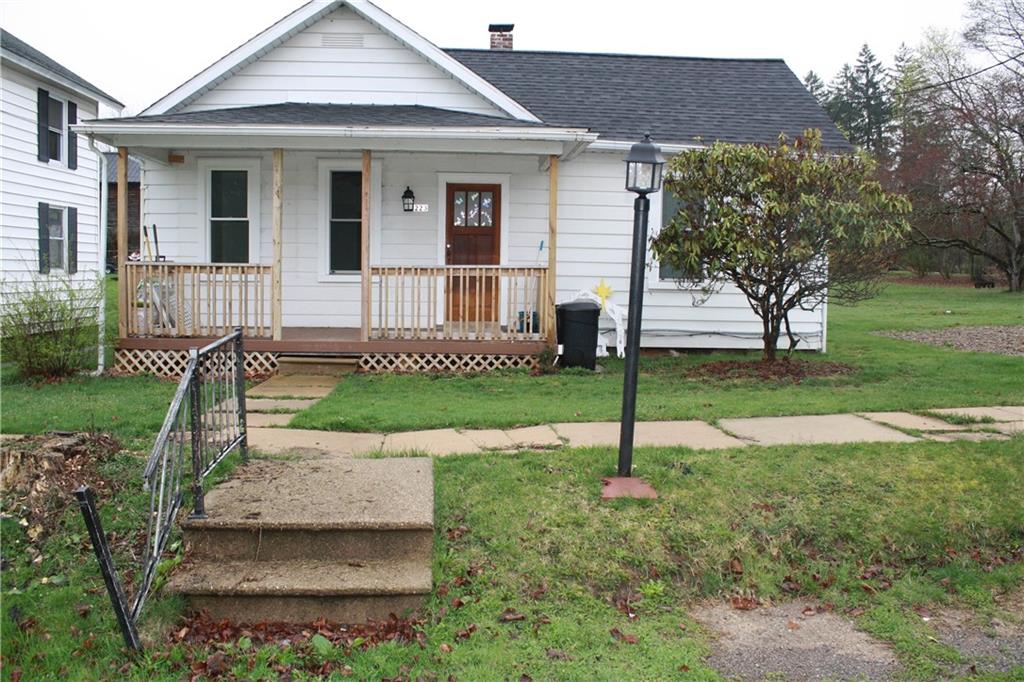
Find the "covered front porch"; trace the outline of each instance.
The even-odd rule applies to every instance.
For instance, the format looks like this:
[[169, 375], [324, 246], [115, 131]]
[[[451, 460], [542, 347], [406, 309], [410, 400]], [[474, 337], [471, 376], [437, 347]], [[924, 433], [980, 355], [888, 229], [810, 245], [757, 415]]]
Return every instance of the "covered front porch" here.
[[[297, 127], [197, 134], [197, 126], [160, 123], [152, 130], [97, 122], [87, 132], [119, 147], [118, 256], [119, 351], [180, 351], [241, 327], [249, 350], [266, 354], [414, 354], [531, 356], [555, 341], [555, 319], [559, 164], [580, 153], [593, 136], [585, 131], [520, 127], [328, 130]], [[142, 260], [128, 260], [126, 186], [127, 154], [145, 158], [144, 224], [158, 224], [161, 253], [141, 249]]]

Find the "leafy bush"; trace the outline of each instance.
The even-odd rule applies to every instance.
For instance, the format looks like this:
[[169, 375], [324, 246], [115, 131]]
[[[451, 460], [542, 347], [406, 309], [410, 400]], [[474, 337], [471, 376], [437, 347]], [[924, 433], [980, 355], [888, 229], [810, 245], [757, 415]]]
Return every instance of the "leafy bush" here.
[[102, 281], [89, 282], [75, 281], [67, 274], [34, 275], [27, 281], [3, 281], [0, 285], [0, 333], [2, 337], [2, 356], [4, 362], [15, 362], [20, 377], [55, 378], [68, 376], [84, 368], [97, 344], [97, 311], [103, 300]]

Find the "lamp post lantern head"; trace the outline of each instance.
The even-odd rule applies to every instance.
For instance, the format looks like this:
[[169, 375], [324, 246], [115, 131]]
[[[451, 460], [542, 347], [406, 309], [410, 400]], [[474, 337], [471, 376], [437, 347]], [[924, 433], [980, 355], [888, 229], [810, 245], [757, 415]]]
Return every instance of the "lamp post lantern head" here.
[[644, 195], [657, 192], [661, 189], [663, 168], [665, 161], [661, 154], [659, 149], [652, 141], [649, 134], [646, 134], [642, 140], [632, 146], [626, 160], [627, 169], [626, 178], [626, 189], [635, 193]]
[[411, 188], [407, 186], [406, 190], [402, 195], [402, 206], [404, 212], [411, 212], [414, 210], [415, 200], [415, 196]]

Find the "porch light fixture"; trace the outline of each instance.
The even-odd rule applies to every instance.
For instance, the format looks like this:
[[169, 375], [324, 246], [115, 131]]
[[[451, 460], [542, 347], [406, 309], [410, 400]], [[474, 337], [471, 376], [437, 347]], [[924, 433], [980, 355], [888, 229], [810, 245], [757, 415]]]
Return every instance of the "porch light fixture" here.
[[415, 195], [408, 185], [402, 196], [402, 206], [404, 212], [413, 212], [415, 204]]
[[626, 189], [641, 195], [659, 192], [662, 182], [662, 173], [665, 160], [660, 154], [660, 150], [652, 141], [650, 135], [646, 134], [642, 140], [632, 146], [629, 154], [626, 159], [627, 168], [626, 181]]
[[636, 398], [646, 260], [646, 251], [650, 202], [648, 195], [661, 189], [664, 160], [649, 134], [633, 145], [626, 159], [626, 189], [638, 195], [634, 202], [634, 219], [624, 377], [622, 411], [617, 478], [605, 480], [607, 485], [603, 496], [607, 498], [620, 496], [637, 497], [656, 497], [654, 490], [642, 482], [631, 480], [635, 421]]

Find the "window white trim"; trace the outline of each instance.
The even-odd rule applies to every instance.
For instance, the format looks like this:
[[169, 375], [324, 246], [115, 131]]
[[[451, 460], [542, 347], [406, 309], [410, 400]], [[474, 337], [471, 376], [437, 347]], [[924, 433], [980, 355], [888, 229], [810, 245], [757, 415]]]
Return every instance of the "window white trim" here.
[[[48, 211], [58, 210], [61, 214], [61, 233], [60, 241], [62, 242], [61, 255], [61, 265], [55, 266], [51, 258], [49, 257], [52, 252], [50, 245], [54, 238], [48, 234], [47, 239], [47, 244], [50, 251], [47, 255], [49, 271], [54, 271], [67, 272], [70, 258], [70, 252], [68, 234], [68, 207], [63, 205], [47, 204]], [[47, 230], [49, 230], [49, 212], [47, 215]]]
[[[647, 248], [647, 266], [646, 277], [648, 290], [661, 291], [670, 291], [691, 292], [700, 290], [702, 284], [689, 282], [681, 285], [678, 280], [661, 280], [660, 275], [660, 264], [648, 243]], [[663, 227], [662, 223], [663, 197], [667, 189], [663, 184], [661, 191], [650, 196], [651, 204], [649, 219], [649, 237], [652, 241], [659, 234]]]
[[61, 142], [59, 151], [60, 155], [59, 158], [49, 158], [47, 163], [59, 165], [66, 168], [68, 164], [69, 149], [68, 108], [69, 100], [51, 91], [48, 94], [49, 99], [61, 103], [62, 118], [58, 126], [54, 126], [49, 120], [49, 100], [47, 104], [47, 155], [49, 155], [49, 133], [58, 130], [61, 136]]
[[[317, 281], [323, 283], [360, 283], [362, 278], [361, 272], [331, 273], [330, 268], [329, 228], [330, 206], [330, 172], [335, 171], [362, 171], [362, 160], [357, 158], [333, 158], [329, 159], [318, 159], [318, 189], [317, 200], [318, 204], [317, 227], [319, 256], [317, 266]], [[380, 263], [380, 230], [382, 210], [382, 167], [380, 159], [371, 159], [370, 178], [370, 265]]]
[[202, 243], [199, 251], [203, 262], [211, 262], [211, 199], [210, 184], [212, 171], [244, 170], [248, 172], [247, 183], [248, 196], [247, 207], [249, 226], [249, 246], [248, 263], [255, 264], [261, 263], [261, 232], [260, 228], [261, 206], [261, 157], [242, 157], [240, 158], [203, 158], [198, 160], [198, 221]]

